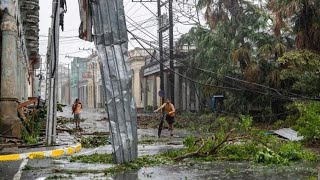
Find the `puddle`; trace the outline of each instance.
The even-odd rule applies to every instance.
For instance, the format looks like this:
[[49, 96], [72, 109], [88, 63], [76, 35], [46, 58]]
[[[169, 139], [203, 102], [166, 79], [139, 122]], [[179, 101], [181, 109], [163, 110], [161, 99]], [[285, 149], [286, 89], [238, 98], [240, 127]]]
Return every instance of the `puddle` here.
[[317, 174], [316, 164], [308, 164], [302, 163], [290, 166], [276, 167], [255, 166], [248, 162], [214, 162], [210, 163], [198, 163], [194, 165], [189, 166], [185, 165], [163, 166], [155, 167], [143, 168], [135, 172], [128, 172], [122, 173], [112, 178], [112, 179], [117, 180], [128, 180], [126, 179], [135, 180], [151, 180], [159, 180], [168, 179], [173, 180], [202, 179], [206, 180], [221, 179], [237, 179], [241, 180], [246, 179], [258, 180], [263, 179], [273, 180], [286, 179], [290, 180], [297, 179], [305, 179], [312, 176], [316, 176]]
[[55, 167], [71, 170], [85, 169], [86, 170], [103, 170], [115, 166], [111, 164], [98, 164], [100, 163], [94, 164], [74, 162], [71, 163], [67, 160], [56, 160], [54, 161]]

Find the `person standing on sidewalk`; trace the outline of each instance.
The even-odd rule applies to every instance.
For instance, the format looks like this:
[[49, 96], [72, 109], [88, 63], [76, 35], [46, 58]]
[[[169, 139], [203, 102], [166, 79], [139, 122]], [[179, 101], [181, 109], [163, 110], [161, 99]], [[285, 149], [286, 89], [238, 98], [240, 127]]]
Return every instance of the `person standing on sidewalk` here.
[[170, 136], [173, 136], [173, 126], [175, 114], [175, 110], [174, 106], [169, 99], [166, 99], [166, 103], [165, 103], [156, 110], [153, 112], [158, 112], [159, 110], [164, 109], [164, 111], [166, 114], [166, 120], [169, 126], [168, 130], [170, 131]]
[[80, 129], [80, 117], [82, 106], [81, 101], [80, 103], [79, 99], [76, 99], [72, 107], [72, 114], [74, 114], [74, 119], [76, 126], [77, 129]]

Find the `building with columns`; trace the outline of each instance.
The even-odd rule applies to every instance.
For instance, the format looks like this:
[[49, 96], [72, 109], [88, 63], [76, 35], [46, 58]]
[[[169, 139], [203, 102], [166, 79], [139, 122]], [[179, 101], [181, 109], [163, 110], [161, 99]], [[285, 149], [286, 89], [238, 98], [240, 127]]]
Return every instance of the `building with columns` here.
[[94, 51], [92, 55], [90, 57], [88, 63], [88, 72], [89, 76], [87, 77], [88, 93], [88, 107], [91, 108], [104, 108], [104, 96], [105, 96], [103, 92], [102, 80], [100, 70], [100, 65], [101, 61], [98, 55], [97, 56], [97, 52]]
[[[139, 109], [144, 109], [143, 98], [143, 94], [146, 92], [144, 92], [142, 87], [143, 81], [143, 73], [141, 69], [146, 63], [146, 58], [147, 60], [150, 56], [148, 52], [142, 48], [137, 47], [130, 51], [129, 50], [129, 55], [128, 64], [131, 70], [132, 76], [132, 93], [136, 103], [136, 107]], [[152, 49], [148, 49], [148, 50], [151, 54], [153, 51]], [[161, 83], [158, 79], [157, 84]], [[152, 83], [152, 80], [150, 80], [150, 83]]]
[[87, 104], [87, 80], [88, 79], [84, 78], [88, 70], [88, 58], [86, 58], [74, 57], [72, 62], [71, 63], [71, 102], [72, 104], [75, 100], [75, 99], [79, 98], [83, 105], [86, 106]]
[[[132, 89], [134, 98], [138, 109], [149, 109], [150, 107], [154, 109], [160, 106], [160, 98], [158, 94], [160, 90], [160, 64], [157, 60], [159, 56], [155, 50], [151, 49], [136, 48], [132, 49], [134, 50], [129, 51], [129, 67], [131, 68], [132, 76]], [[169, 61], [167, 58], [164, 63], [164, 84], [165, 98], [171, 97], [169, 89], [174, 87], [174, 96], [175, 98], [173, 103], [178, 111], [199, 111], [200, 103], [199, 105], [200, 94], [196, 84], [184, 77], [188, 77], [188, 68], [174, 60], [174, 83], [169, 82], [169, 73], [173, 73], [166, 67], [169, 67]], [[187, 58], [190, 48], [193, 49], [194, 47], [183, 47], [178, 50], [175, 56], [178, 57], [187, 63], [188, 62]], [[157, 56], [157, 59], [152, 58]]]
[[17, 115], [17, 110], [18, 102], [23, 102], [28, 100], [28, 97], [32, 97], [34, 88], [33, 83], [36, 78], [35, 69], [39, 69], [41, 59], [39, 55], [39, 0], [21, 0], [17, 1], [11, 0], [6, 1], [1, 1], [0, 6], [1, 19], [0, 48], [1, 57], [0, 70], [0, 134], [7, 136], [20, 137], [21, 133], [20, 120]]
[[[74, 99], [79, 98], [85, 108], [104, 108], [105, 100], [103, 91], [102, 80], [100, 70], [100, 64], [101, 60], [94, 50], [91, 55], [86, 58], [73, 57], [74, 58], [71, 64], [71, 78], [70, 76], [71, 82], [71, 104], [76, 100]], [[62, 86], [65, 92], [62, 100], [67, 98], [67, 90], [69, 85], [66, 81]]]

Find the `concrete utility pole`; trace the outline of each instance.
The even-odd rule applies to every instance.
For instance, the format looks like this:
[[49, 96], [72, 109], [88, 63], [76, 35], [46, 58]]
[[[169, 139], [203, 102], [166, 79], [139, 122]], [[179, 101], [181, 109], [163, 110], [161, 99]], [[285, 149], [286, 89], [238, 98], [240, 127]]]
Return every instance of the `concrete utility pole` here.
[[[175, 76], [174, 71], [174, 53], [173, 31], [173, 6], [173, 0], [169, 0], [169, 51], [170, 69], [171, 69], [169, 78], [170, 84], [175, 84], [174, 81], [175, 78], [173, 77]], [[175, 90], [174, 86], [171, 85], [169, 89], [170, 89], [171, 101], [173, 103], [177, 106], [178, 102], [175, 102], [175, 97], [174, 88]]]
[[56, 139], [57, 111], [57, 104], [58, 82], [58, 74], [59, 52], [59, 34], [60, 28], [59, 30], [60, 12], [60, 0], [53, 0], [52, 5], [52, 22], [50, 34], [51, 40], [48, 45], [48, 52], [49, 56], [47, 56], [47, 60], [49, 73], [46, 74], [50, 76], [46, 78], [50, 78], [49, 82], [48, 97], [47, 121], [46, 134], [46, 144], [48, 145], [52, 145], [56, 143]]
[[[160, 91], [164, 91], [164, 67], [163, 65], [164, 61], [163, 54], [164, 56], [163, 49], [163, 31], [162, 27], [163, 23], [162, 22], [163, 20], [161, 12], [161, 8], [162, 4], [161, 5], [161, 0], [158, 0], [157, 4], [158, 12], [158, 28], [159, 46], [159, 51], [160, 65]], [[162, 105], [164, 102], [164, 97], [161, 97], [160, 101], [160, 105]], [[165, 92], [166, 95], [169, 92]]]
[[1, 117], [0, 131], [2, 135], [5, 135], [17, 137], [21, 137], [20, 119], [17, 116], [17, 93], [16, 89], [17, 73], [17, 27], [14, 2], [11, 0], [7, 1], [1, 0], [0, 5], [2, 13], [1, 26], [2, 39], [1, 46], [1, 71], [0, 76], [1, 74], [0, 97], [0, 119]]

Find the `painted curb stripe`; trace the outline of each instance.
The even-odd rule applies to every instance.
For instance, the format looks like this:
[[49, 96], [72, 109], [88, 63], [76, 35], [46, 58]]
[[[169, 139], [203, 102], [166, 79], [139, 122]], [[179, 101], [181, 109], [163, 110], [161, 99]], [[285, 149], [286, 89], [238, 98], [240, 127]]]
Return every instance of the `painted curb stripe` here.
[[0, 156], [0, 161], [13, 161], [20, 160], [21, 157], [20, 154], [13, 154], [9, 155], [6, 155]]
[[76, 147], [76, 152], [80, 152], [81, 150], [81, 144], [78, 144]]
[[46, 157], [51, 158], [59, 157], [65, 155], [69, 155], [69, 156], [77, 152], [80, 152], [82, 148], [81, 144], [77, 144], [77, 145], [69, 147], [67, 147], [63, 149], [58, 149], [47, 151], [42, 151], [34, 152], [19, 154], [1, 155], [0, 156], [0, 161], [15, 161], [23, 159], [41, 159]]
[[28, 158], [31, 159], [41, 159], [45, 157], [45, 152], [30, 152], [32, 153], [28, 153]]
[[51, 152], [51, 156], [54, 157], [58, 157], [64, 155], [64, 149], [56, 149], [58, 150], [54, 150]]

